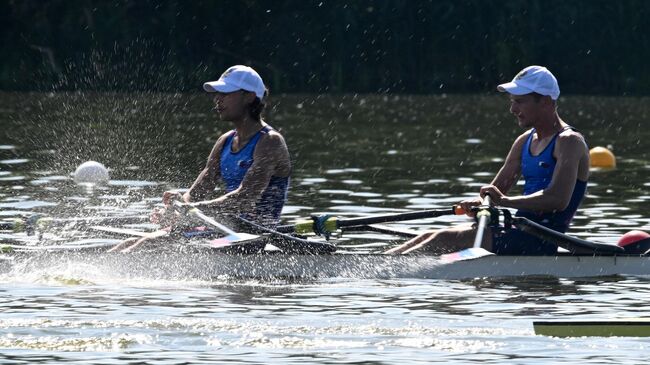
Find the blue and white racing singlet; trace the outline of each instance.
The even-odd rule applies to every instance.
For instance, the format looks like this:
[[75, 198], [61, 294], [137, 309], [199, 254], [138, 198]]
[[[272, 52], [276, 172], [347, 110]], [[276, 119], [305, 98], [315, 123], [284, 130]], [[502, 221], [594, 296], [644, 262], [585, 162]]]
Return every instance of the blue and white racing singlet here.
[[[236, 152], [232, 152], [232, 145], [234, 138], [237, 134], [235, 130], [228, 136], [221, 152], [220, 165], [221, 177], [226, 186], [226, 191], [230, 192], [238, 188], [248, 170], [252, 166], [255, 148], [262, 135], [274, 129], [267, 125], [257, 132], [243, 148]], [[267, 187], [266, 187], [256, 205], [254, 213], [244, 215], [244, 218], [254, 221], [267, 226], [275, 225], [279, 222], [282, 209], [286, 200], [289, 184], [289, 177], [282, 177], [272, 176]]]
[[[558, 135], [568, 129], [573, 129], [573, 127], [567, 126], [556, 134], [551, 141], [539, 155], [533, 156], [530, 151], [530, 146], [536, 129], [532, 129], [523, 147], [521, 158], [521, 164], [522, 174], [525, 180], [524, 189], [524, 195], [529, 195], [546, 188], [551, 182], [556, 163], [553, 153]], [[587, 181], [576, 180], [575, 186], [569, 204], [565, 210], [545, 213], [537, 213], [521, 210], [517, 211], [516, 215], [525, 217], [554, 230], [564, 233], [568, 228], [571, 221], [586, 192]]]

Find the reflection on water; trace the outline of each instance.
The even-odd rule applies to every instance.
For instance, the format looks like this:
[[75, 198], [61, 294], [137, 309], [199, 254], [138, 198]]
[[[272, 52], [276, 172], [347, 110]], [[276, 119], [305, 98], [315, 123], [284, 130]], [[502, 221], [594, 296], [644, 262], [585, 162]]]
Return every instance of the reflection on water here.
[[[554, 279], [442, 281], [406, 279], [318, 279], [311, 281], [246, 281], [185, 275], [183, 259], [175, 259], [176, 273], [156, 280], [155, 265], [126, 270], [116, 264], [98, 272], [98, 266], [46, 267], [2, 274], [0, 292], [0, 362], [31, 363], [63, 362], [128, 363], [135, 361], [211, 363], [228, 361], [294, 363], [401, 363], [460, 362], [502, 363], [515, 358], [524, 363], [584, 362], [596, 352], [606, 349], [609, 356], [598, 356], [602, 363], [639, 363], [647, 344], [637, 339], [556, 339], [533, 336], [531, 321], [540, 318], [620, 318], [645, 316], [650, 289], [647, 279], [618, 277], [583, 280]], [[495, 174], [519, 130], [502, 95], [424, 96], [371, 95], [280, 95], [272, 98], [269, 122], [286, 136], [294, 163], [292, 186], [284, 217], [287, 222], [314, 213], [354, 216], [409, 210], [446, 207], [475, 192]], [[166, 189], [188, 187], [202, 166], [216, 136], [231, 127], [215, 120], [210, 99], [204, 95], [156, 94], [20, 94], [0, 93], [0, 219], [44, 213], [57, 217], [136, 217], [124, 227], [146, 229], [145, 217]], [[570, 233], [609, 242], [630, 229], [650, 230], [650, 215], [647, 211], [649, 155], [643, 142], [650, 136], [644, 125], [650, 103], [644, 98], [563, 97], [559, 109], [564, 119], [585, 133], [590, 145], [610, 145], [618, 157], [617, 170], [593, 172], [588, 195]], [[93, 159], [111, 168], [111, 184], [93, 188], [73, 186], [69, 175], [80, 162]], [[355, 232], [343, 236], [339, 243], [347, 250], [378, 251], [393, 243], [396, 237]], [[60, 243], [88, 238], [115, 239], [110, 233], [99, 237], [74, 224], [45, 234], [44, 239]], [[395, 227], [419, 230], [463, 223], [466, 218], [453, 216], [399, 223]], [[25, 243], [26, 237], [4, 231], [1, 242]]]
[[[540, 318], [636, 317], [642, 313], [632, 308], [641, 303], [623, 294], [632, 287], [647, 299], [648, 283], [632, 279], [603, 282], [532, 282], [528, 285], [505, 283], [423, 281], [408, 279], [396, 281], [324, 281], [312, 284], [267, 284], [255, 282], [211, 285], [207, 283], [159, 283], [149, 286], [132, 283], [128, 286], [96, 285], [53, 286], [13, 285], [3, 291], [12, 295], [0, 298], [3, 314], [0, 321], [0, 347], [11, 349], [4, 358], [16, 357], [26, 362], [34, 359], [20, 350], [42, 350], [43, 359], [77, 361], [88, 360], [99, 355], [125, 364], [135, 354], [162, 361], [180, 361], [177, 357], [181, 351], [183, 361], [226, 361], [232, 353], [238, 353], [240, 362], [260, 363], [272, 356], [278, 362], [290, 361], [296, 356], [319, 356], [328, 353], [354, 363], [377, 357], [380, 362], [392, 363], [403, 361], [428, 364], [431, 356], [447, 358], [463, 363], [493, 358], [503, 360], [511, 355], [537, 363], [552, 363], [557, 358], [578, 362], [592, 353], [584, 348], [587, 343], [592, 352], [608, 348], [621, 363], [636, 363], [640, 355], [631, 349], [647, 350], [647, 343], [638, 339], [556, 339], [533, 336], [530, 321]], [[562, 346], [562, 354], [542, 350]], [[544, 289], [548, 284], [560, 289]]]

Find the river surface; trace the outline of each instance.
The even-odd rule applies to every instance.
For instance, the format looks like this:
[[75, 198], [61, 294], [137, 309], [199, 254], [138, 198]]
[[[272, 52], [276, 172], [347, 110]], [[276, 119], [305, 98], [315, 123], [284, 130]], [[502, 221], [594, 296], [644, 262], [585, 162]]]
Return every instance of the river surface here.
[[[187, 267], [177, 270], [156, 270], [184, 264], [171, 258], [131, 272], [99, 265], [53, 263], [36, 268], [15, 267], [0, 274], [0, 364], [81, 363], [85, 364], [304, 363], [326, 364], [483, 363], [553, 364], [558, 363], [645, 364], [650, 343], [643, 338], [554, 338], [534, 335], [531, 321], [541, 319], [598, 319], [647, 317], [650, 300], [650, 281], [643, 277], [474, 279], [458, 281], [380, 278], [368, 278], [360, 266], [358, 276], [309, 280], [206, 278]], [[474, 194], [497, 172], [515, 137], [522, 132], [509, 112], [507, 96], [490, 94], [419, 96], [387, 95], [274, 95], [267, 120], [285, 135], [294, 165], [290, 198], [283, 214], [285, 224], [317, 212], [346, 217], [445, 207]], [[129, 228], [151, 229], [145, 218], [166, 189], [187, 188], [201, 168], [217, 136], [231, 126], [217, 121], [209, 97], [201, 94], [89, 93], [22, 94], [0, 92], [0, 220], [42, 213], [55, 217], [131, 217]], [[648, 151], [650, 102], [647, 98], [562, 96], [559, 108], [562, 118], [582, 131], [591, 146], [608, 146], [617, 156], [617, 169], [593, 171], [587, 196], [569, 232], [577, 237], [614, 243], [622, 233], [635, 229], [650, 231], [649, 192], [650, 155]], [[30, 245], [117, 241], [120, 236], [65, 228], [36, 237], [2, 231], [2, 243]], [[76, 166], [87, 160], [99, 160], [112, 170], [109, 185], [97, 187], [75, 186], [70, 177]], [[337, 238], [339, 246], [350, 251], [379, 252], [399, 242], [396, 237], [362, 232]], [[467, 222], [467, 218], [454, 216], [398, 223], [394, 227], [422, 230]]]

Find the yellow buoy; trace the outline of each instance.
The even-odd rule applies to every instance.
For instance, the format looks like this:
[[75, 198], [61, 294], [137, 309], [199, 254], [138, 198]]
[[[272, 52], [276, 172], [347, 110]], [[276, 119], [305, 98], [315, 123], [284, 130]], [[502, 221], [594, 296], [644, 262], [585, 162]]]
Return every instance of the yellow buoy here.
[[590, 150], [590, 163], [591, 167], [606, 168], [616, 168], [616, 160], [614, 154], [608, 149], [604, 147], [595, 147]]

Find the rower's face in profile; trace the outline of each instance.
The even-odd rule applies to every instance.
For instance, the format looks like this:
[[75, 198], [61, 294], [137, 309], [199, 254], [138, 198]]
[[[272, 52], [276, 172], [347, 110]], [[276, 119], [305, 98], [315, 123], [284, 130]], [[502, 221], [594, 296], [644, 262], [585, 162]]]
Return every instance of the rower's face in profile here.
[[533, 126], [540, 112], [541, 108], [540, 100], [530, 93], [525, 95], [510, 95], [510, 111], [517, 119], [520, 126], [524, 128], [529, 128]]
[[213, 100], [215, 105], [215, 108], [219, 114], [221, 120], [232, 120], [241, 118], [241, 117], [245, 111], [244, 94], [246, 93], [242, 90], [238, 90], [230, 93], [216, 92]]

